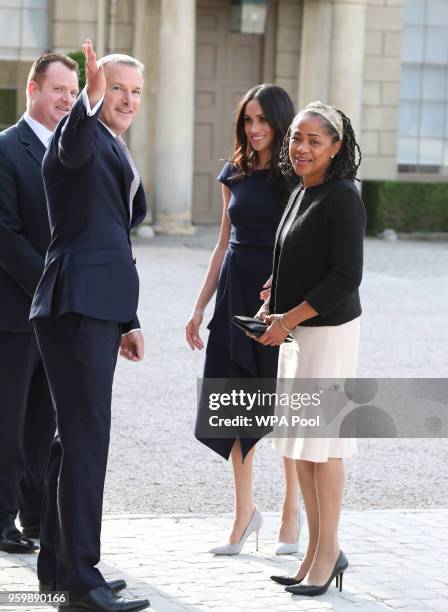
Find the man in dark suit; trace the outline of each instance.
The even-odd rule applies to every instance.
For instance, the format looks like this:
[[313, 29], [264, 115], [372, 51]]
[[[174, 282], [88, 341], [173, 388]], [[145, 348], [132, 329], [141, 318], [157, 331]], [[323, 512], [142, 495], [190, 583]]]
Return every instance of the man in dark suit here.
[[[77, 63], [65, 55], [51, 53], [40, 56], [32, 65], [27, 82], [27, 110], [18, 123], [0, 134], [0, 415], [0, 550], [8, 552], [32, 552], [37, 548], [28, 537], [38, 537], [43, 486], [49, 451], [55, 428], [53, 410], [44, 369], [29, 318], [31, 300], [44, 268], [44, 256], [50, 241], [50, 233], [41, 166], [46, 147], [59, 120], [69, 112], [78, 94]], [[14, 523], [18, 510], [24, 534], [16, 528]]]
[[96, 566], [100, 559], [100, 540], [103, 493], [110, 433], [112, 384], [118, 351], [133, 362], [143, 359], [143, 340], [136, 313], [138, 300], [139, 282], [131, 250], [130, 229], [142, 221], [146, 213], [145, 195], [136, 168], [121, 135], [131, 124], [138, 110], [143, 86], [142, 65], [132, 57], [115, 54], [97, 61], [91, 42], [86, 40], [85, 46], [87, 85], [75, 103], [68, 117], [59, 122], [44, 159], [43, 172], [51, 230], [51, 241], [46, 257], [45, 270], [35, 293], [30, 314], [47, 374], [56, 411], [57, 434], [51, 447], [41, 525], [41, 550], [37, 561], [40, 590], [55, 589], [70, 592], [72, 606], [60, 610], [85, 610], [106, 612], [143, 609], [149, 605], [148, 600], [129, 600], [118, 596], [107, 584]]

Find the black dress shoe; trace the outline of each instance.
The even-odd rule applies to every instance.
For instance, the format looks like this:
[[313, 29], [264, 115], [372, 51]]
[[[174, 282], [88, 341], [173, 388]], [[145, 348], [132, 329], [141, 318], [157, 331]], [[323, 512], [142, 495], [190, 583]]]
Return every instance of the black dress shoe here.
[[3, 529], [0, 534], [0, 551], [11, 553], [31, 553], [39, 549], [34, 542], [26, 537], [14, 526], [10, 526]]
[[[115, 579], [117, 580], [106, 581], [106, 586], [110, 589], [115, 593], [117, 593], [126, 588], [127, 584], [125, 580], [121, 579]], [[56, 591], [56, 585], [55, 581], [49, 581], [39, 580], [39, 592], [47, 592]]]
[[70, 597], [69, 606], [65, 604], [57, 607], [59, 612], [128, 612], [142, 610], [150, 606], [149, 600], [145, 599], [129, 599], [121, 597], [112, 591], [105, 585], [89, 591], [81, 597], [76, 599]]
[[328, 581], [323, 585], [319, 586], [309, 585], [301, 585], [285, 587], [285, 590], [295, 595], [316, 596], [323, 594], [327, 591], [334, 578], [336, 578], [336, 587], [339, 587], [339, 591], [342, 591], [342, 582], [343, 574], [348, 566], [348, 559], [341, 550], [338, 559]]
[[39, 539], [40, 535], [40, 526], [31, 526], [23, 527], [22, 525], [22, 532], [25, 537], [32, 539]]
[[286, 586], [290, 586], [300, 584], [301, 581], [287, 576], [273, 576], [269, 577], [275, 582], [281, 585]]

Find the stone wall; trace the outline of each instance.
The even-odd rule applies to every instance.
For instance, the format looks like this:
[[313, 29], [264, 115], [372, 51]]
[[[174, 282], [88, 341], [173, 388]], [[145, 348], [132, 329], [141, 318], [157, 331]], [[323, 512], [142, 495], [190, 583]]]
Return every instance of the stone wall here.
[[[54, 8], [51, 23], [51, 46], [56, 51], [69, 52], [81, 49], [84, 38], [90, 38], [95, 42], [97, 35], [97, 14], [98, 2], [91, 0], [59, 0], [53, 3]], [[107, 1], [105, 36], [105, 45], [106, 53], [113, 51], [128, 53], [132, 53], [134, 37], [134, 0], [121, 0], [116, 2], [115, 33], [115, 42], [114, 49], [110, 49], [109, 41], [111, 18], [111, 4]]]
[[[362, 75], [362, 92], [352, 92], [352, 99], [345, 85], [353, 76], [353, 62], [348, 52], [345, 70], [339, 60], [337, 76], [334, 57], [340, 51], [339, 38], [350, 34], [351, 40], [343, 43], [347, 49], [356, 48], [352, 39], [351, 24], [342, 19], [341, 23], [335, 23], [335, 11], [353, 10], [353, 20], [357, 12], [361, 24], [362, 1], [357, 0], [345, 3], [341, 0], [277, 0], [277, 27], [275, 73], [276, 82], [286, 88], [297, 105], [302, 106], [313, 99], [327, 100], [347, 110], [358, 133], [363, 152], [362, 174], [365, 179], [396, 179], [397, 171], [396, 151], [398, 135], [402, 16], [404, 0], [367, 0], [367, 9], [365, 33], [359, 32], [360, 45], [364, 47], [364, 62], [357, 72]], [[352, 108], [353, 97], [362, 100], [360, 112]]]
[[402, 16], [404, 0], [368, 0], [364, 66], [363, 102], [361, 143], [363, 152], [362, 176], [366, 179], [395, 179], [397, 175], [397, 159], [396, 155], [398, 131], [400, 89]]
[[[343, 78], [332, 84], [331, 80], [341, 35], [350, 30], [353, 19], [335, 19], [335, 9], [349, 11], [349, 5], [362, 5], [364, 0], [271, 0], [275, 17], [272, 60], [274, 81], [289, 92], [296, 106], [302, 105], [313, 99], [321, 99], [347, 106], [347, 100], [335, 93], [338, 85], [352, 79], [349, 51], [346, 66], [339, 60], [338, 71]], [[394, 179], [397, 175], [396, 149], [398, 135], [402, 16], [404, 0], [367, 0], [365, 39], [359, 45], [364, 51], [362, 77], [363, 88], [358, 97], [362, 111], [359, 132], [364, 161], [361, 175], [367, 179]], [[148, 193], [152, 192], [156, 151], [155, 145], [156, 101], [159, 86], [158, 57], [160, 14], [160, 0], [119, 0], [116, 4], [115, 46], [113, 50], [136, 55], [145, 65], [145, 88], [140, 116], [127, 136]], [[96, 0], [54, 0], [50, 17], [50, 47], [57, 51], [68, 52], [81, 49], [83, 40], [88, 36], [95, 42], [98, 36], [97, 11], [101, 3]], [[18, 88], [18, 115], [23, 112], [25, 100], [25, 84], [30, 62], [16, 62], [2, 61], [0, 65], [0, 85]], [[110, 53], [111, 17], [111, 3], [107, 0], [104, 32], [105, 52]], [[348, 84], [344, 95], [354, 97], [354, 89]], [[171, 75], [159, 75], [166, 79]]]
[[25, 110], [26, 106], [26, 81], [32, 62], [28, 61], [5, 60], [0, 62], [0, 88], [11, 89], [17, 89], [17, 96], [16, 117], [19, 118]]
[[275, 83], [285, 88], [291, 97], [296, 107], [298, 104], [298, 90], [301, 44], [302, 10], [302, 0], [277, 0], [275, 56]]

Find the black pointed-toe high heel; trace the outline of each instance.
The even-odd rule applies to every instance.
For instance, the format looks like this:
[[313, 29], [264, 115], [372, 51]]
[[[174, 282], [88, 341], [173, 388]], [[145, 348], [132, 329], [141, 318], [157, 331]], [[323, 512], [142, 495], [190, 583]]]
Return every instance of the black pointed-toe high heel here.
[[343, 572], [340, 572], [342, 573], [336, 575], [336, 588], [339, 588], [340, 593], [342, 590], [342, 584], [343, 576]]
[[287, 586], [285, 590], [295, 595], [316, 596], [323, 594], [327, 591], [334, 578], [336, 578], [336, 587], [342, 592], [342, 586], [343, 574], [348, 566], [348, 560], [342, 550], [341, 550], [337, 561], [328, 581], [323, 586], [305, 585]]
[[297, 580], [294, 578], [286, 576], [273, 576], [269, 577], [275, 582], [281, 585], [286, 586], [291, 586], [300, 584], [301, 580]]

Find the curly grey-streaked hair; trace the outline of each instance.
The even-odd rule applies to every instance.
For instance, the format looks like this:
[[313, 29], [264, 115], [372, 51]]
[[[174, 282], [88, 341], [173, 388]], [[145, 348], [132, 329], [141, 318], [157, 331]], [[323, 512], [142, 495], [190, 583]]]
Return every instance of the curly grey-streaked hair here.
[[[325, 181], [334, 178], [351, 178], [357, 180], [356, 175], [362, 160], [361, 150], [356, 140], [355, 134], [349, 118], [340, 110], [336, 109], [342, 119], [343, 125], [343, 136], [340, 150], [335, 156], [326, 172]], [[291, 124], [283, 141], [279, 157], [279, 166], [283, 174], [287, 176], [293, 176], [295, 173], [289, 157], [289, 142], [291, 131], [291, 127], [297, 118], [302, 113], [298, 113]], [[339, 136], [336, 129], [330, 123], [330, 122], [320, 115], [307, 110], [304, 113], [320, 117], [324, 125], [329, 136], [331, 136], [333, 142], [339, 141]]]

